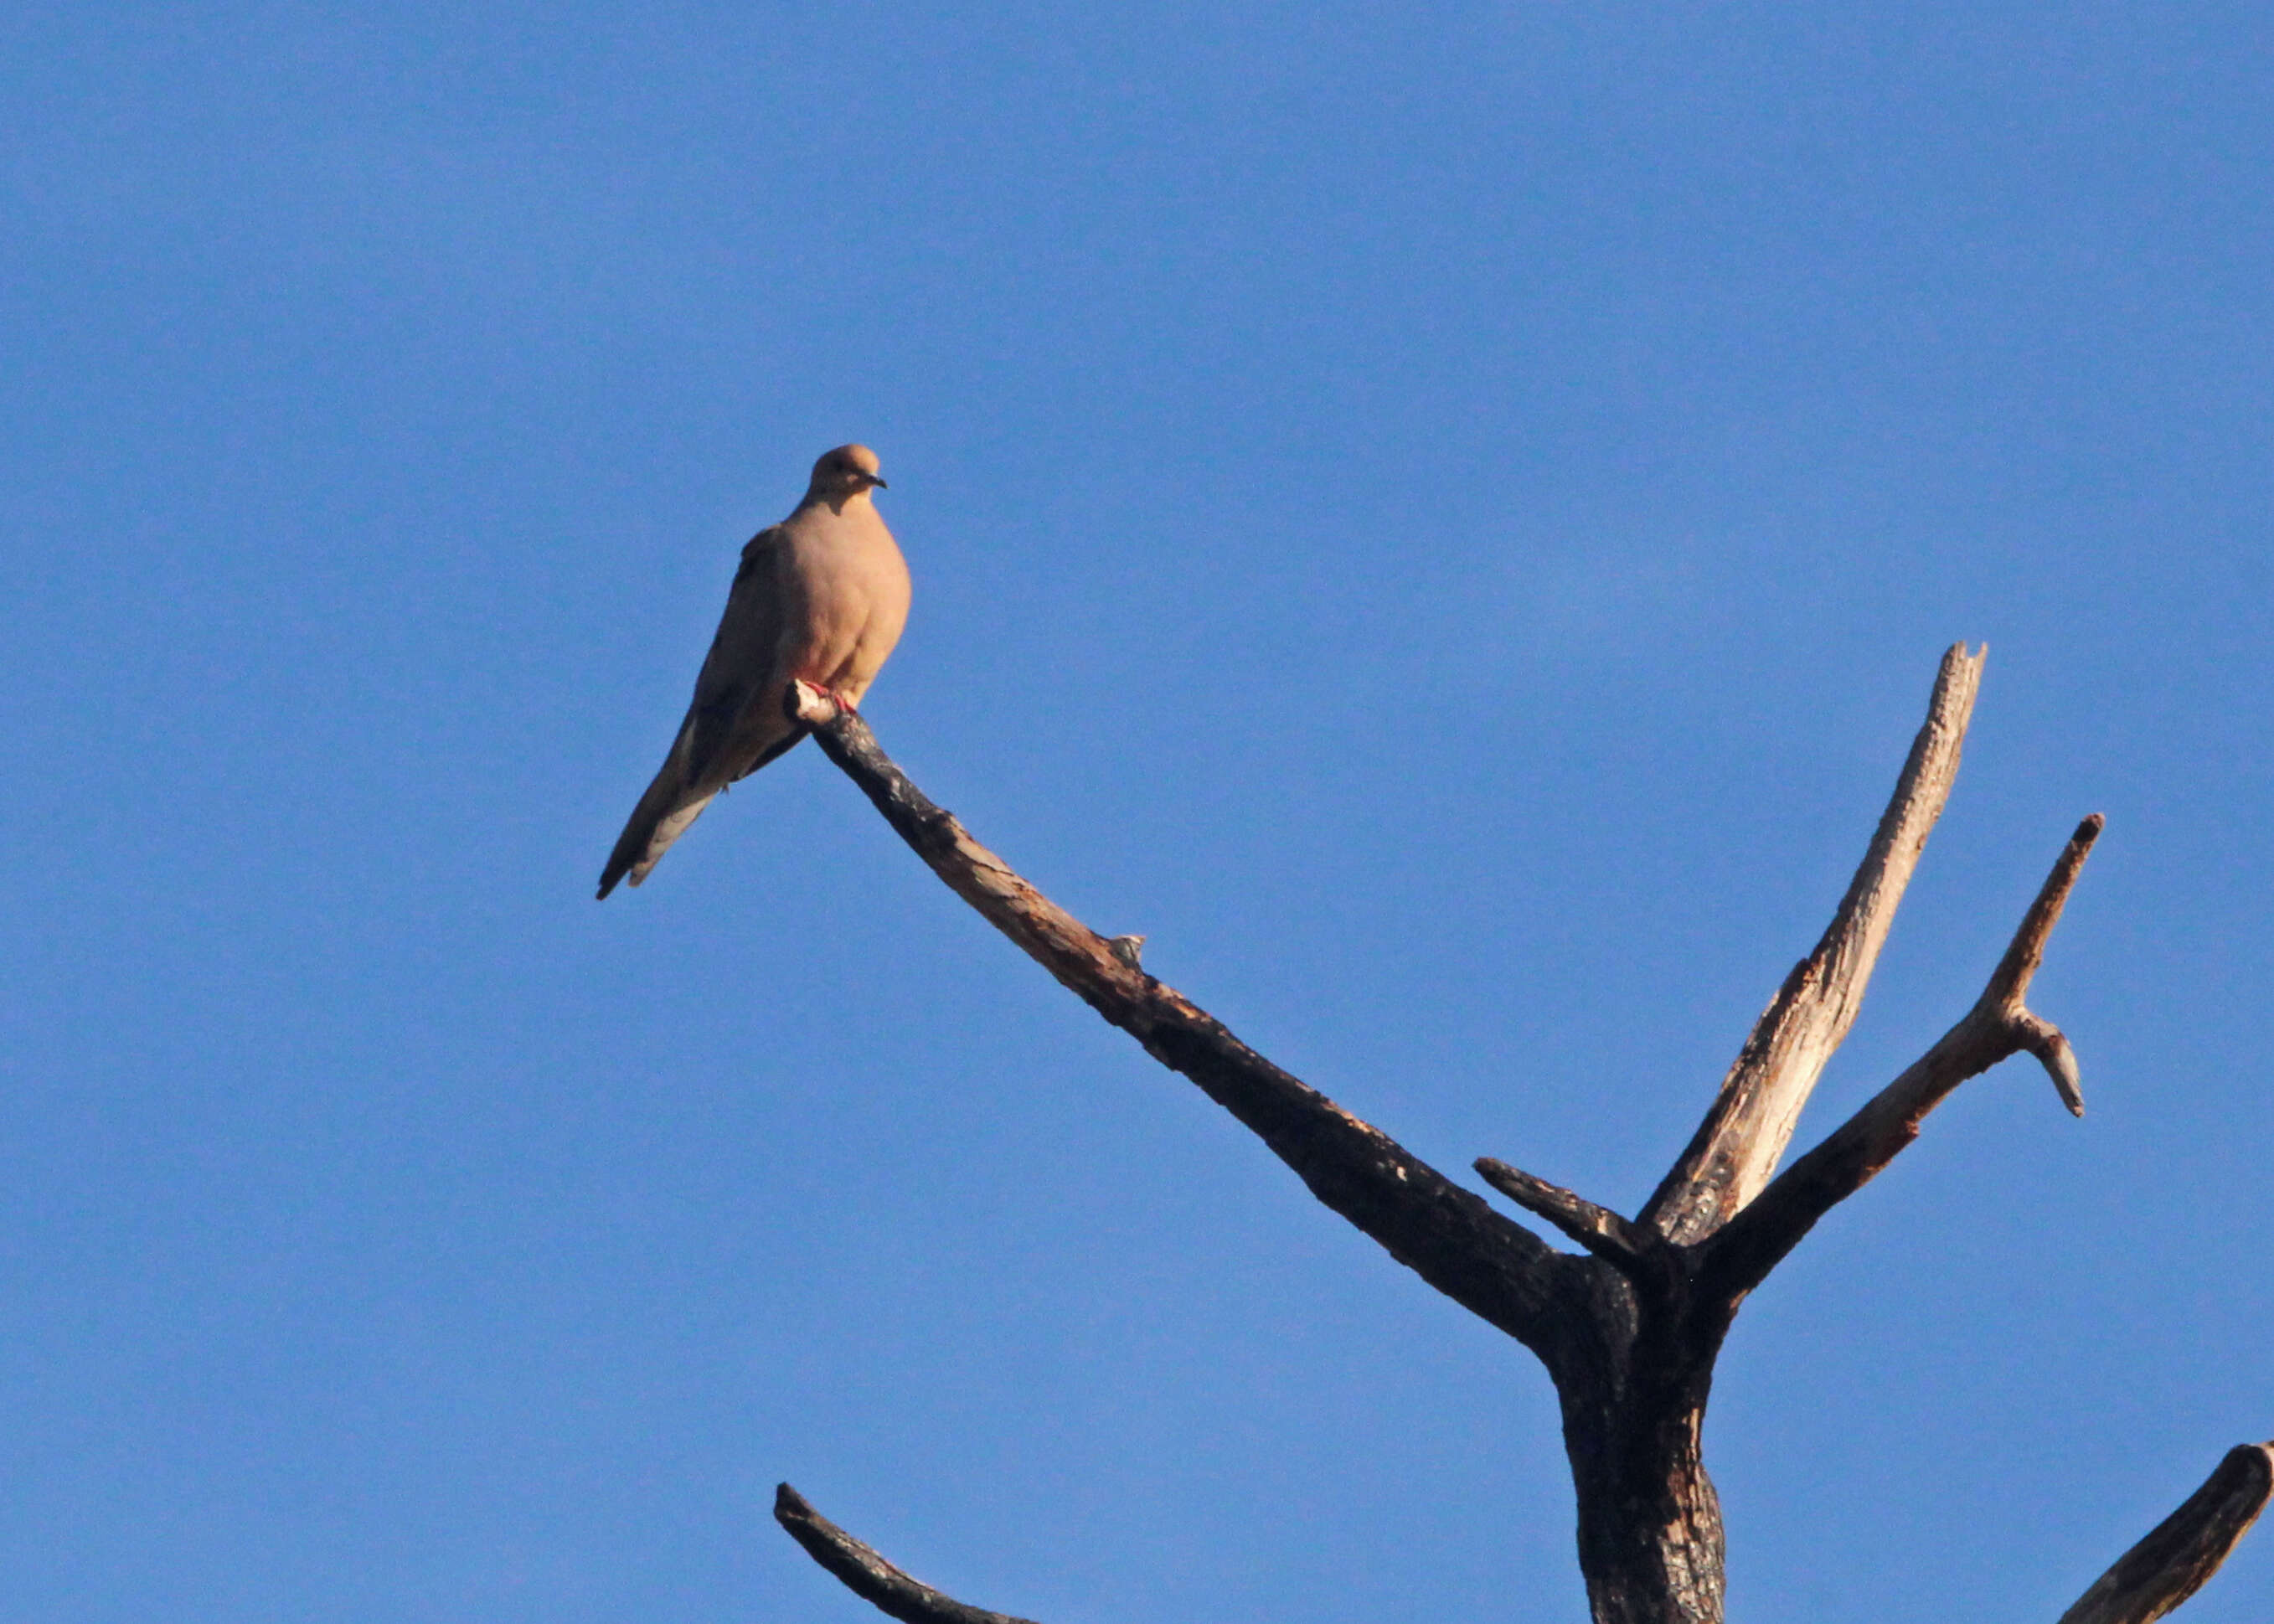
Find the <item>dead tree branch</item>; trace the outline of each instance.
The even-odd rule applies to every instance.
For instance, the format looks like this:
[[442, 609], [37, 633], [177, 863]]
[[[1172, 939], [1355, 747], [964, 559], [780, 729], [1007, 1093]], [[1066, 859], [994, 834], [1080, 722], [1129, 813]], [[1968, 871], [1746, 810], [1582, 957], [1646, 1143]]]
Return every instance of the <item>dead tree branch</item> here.
[[1952, 790], [1987, 650], [1969, 654], [1962, 642], [1946, 652], [1922, 726], [1871, 845], [1826, 931], [1811, 955], [1795, 967], [1753, 1029], [1692, 1141], [1645, 1205], [1638, 1220], [1675, 1242], [1694, 1242], [1723, 1224], [1768, 1184], [1826, 1064], [1849, 1033], [1906, 887]]
[[2169, 1613], [2202, 1587], [2220, 1567], [2274, 1495], [2274, 1444], [2244, 1444], [2231, 1450], [2200, 1488], [2121, 1558], [2061, 1618], [2059, 1624], [2147, 1624]]
[[1029, 1620], [965, 1605], [914, 1579], [873, 1549], [824, 1517], [787, 1483], [778, 1485], [774, 1515], [778, 1522], [825, 1569], [858, 1596], [905, 1624], [1034, 1624]]
[[881, 749], [864, 720], [806, 683], [792, 683], [785, 707], [948, 887], [1111, 1024], [1131, 1034], [1156, 1060], [1186, 1076], [1262, 1139], [1321, 1199], [1441, 1291], [1537, 1351], [1548, 1346], [1580, 1289], [1569, 1267], [1575, 1263], [1353, 1115], [1257, 1054], [1180, 993], [1142, 971], [1129, 954], [1053, 903], [919, 791]]
[[1924, 1117], [1961, 1084], [2023, 1049], [2038, 1056], [2073, 1115], [2082, 1115], [2076, 1063], [2067, 1040], [2057, 1028], [2027, 1008], [2025, 997], [2049, 936], [2105, 821], [2097, 813], [2080, 823], [2052, 868], [1975, 1006], [1923, 1056], [1818, 1147], [1792, 1165], [1706, 1244], [1711, 1273], [1721, 1290], [1737, 1299], [1758, 1284], [1829, 1209], [1867, 1183], [1918, 1136]]
[[[884, 753], [862, 718], [809, 686], [792, 684], [785, 707], [943, 882], [1060, 981], [1257, 1134], [1322, 1201], [1439, 1289], [1539, 1354], [1557, 1387], [1577, 1505], [1580, 1560], [1596, 1624], [1721, 1624], [1724, 1539], [1718, 1500], [1699, 1448], [1718, 1350], [1744, 1298], [1833, 1207], [1864, 1185], [1917, 1136], [1924, 1117], [1961, 1083], [2022, 1049], [2040, 1058], [2071, 1110], [2082, 1113], [2075, 1061], [2061, 1033], [2027, 1007], [2030, 981], [2102, 822], [2088, 817], [2069, 841], [1973, 1008], [1914, 1064], [1807, 1155], [1775, 1175], [1803, 1103], [1853, 1022], [1894, 913], [1952, 786], [1985, 657], [1960, 644], [1945, 655], [1928, 712], [1870, 848], [1826, 933], [1762, 1015], [1690, 1147], [1635, 1220], [1488, 1157], [1475, 1165], [1488, 1184], [1578, 1244], [1588, 1256], [1562, 1253], [1241, 1042], [1220, 1023], [1141, 967], [1138, 936], [1103, 937], [1050, 900], [922, 794]], [[2063, 1624], [2129, 1624], [2157, 1616], [2198, 1586], [2264, 1504], [2270, 1452], [2246, 1449], [2104, 1579]], [[817, 1515], [785, 1486], [776, 1515], [826, 1568], [898, 1618], [975, 1624], [1000, 1620], [926, 1590]]]

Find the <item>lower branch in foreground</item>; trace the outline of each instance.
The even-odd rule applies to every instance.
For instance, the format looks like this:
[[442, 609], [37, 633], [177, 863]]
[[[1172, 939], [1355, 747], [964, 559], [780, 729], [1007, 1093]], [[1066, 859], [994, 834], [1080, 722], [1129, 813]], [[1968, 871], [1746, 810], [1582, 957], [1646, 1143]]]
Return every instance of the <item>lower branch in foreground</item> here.
[[2115, 1563], [2059, 1620], [2059, 1624], [2150, 1624], [2177, 1608], [2210, 1578], [2262, 1512], [2274, 1491], [2274, 1444], [2246, 1444], [2231, 1450], [2195, 1493]]
[[774, 1513], [777, 1522], [825, 1568], [858, 1596], [906, 1624], [1034, 1624], [1028, 1620], [964, 1605], [915, 1580], [874, 1550], [825, 1518], [787, 1483], [779, 1485]]

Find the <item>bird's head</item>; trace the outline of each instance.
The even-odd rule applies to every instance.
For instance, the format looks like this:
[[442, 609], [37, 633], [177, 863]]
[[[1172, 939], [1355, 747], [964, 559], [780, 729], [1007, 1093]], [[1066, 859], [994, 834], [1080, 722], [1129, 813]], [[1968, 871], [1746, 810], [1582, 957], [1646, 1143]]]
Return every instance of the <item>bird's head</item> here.
[[849, 444], [831, 450], [820, 457], [813, 468], [807, 501], [824, 501], [837, 508], [848, 500], [863, 495], [872, 488], [885, 488], [886, 482], [880, 477], [877, 455], [863, 445]]

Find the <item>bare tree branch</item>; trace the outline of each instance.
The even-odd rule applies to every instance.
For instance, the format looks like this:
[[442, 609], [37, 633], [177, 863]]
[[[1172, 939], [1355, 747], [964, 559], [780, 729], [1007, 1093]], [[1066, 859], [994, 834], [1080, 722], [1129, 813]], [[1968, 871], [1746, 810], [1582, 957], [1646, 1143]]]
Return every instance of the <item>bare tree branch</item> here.
[[1653, 1249], [1668, 1245], [1660, 1237], [1578, 1195], [1492, 1158], [1480, 1158], [1473, 1166], [1487, 1183], [1525, 1209], [1543, 1218], [1593, 1254], [1624, 1269], [1631, 1268]]
[[[863, 719], [817, 689], [793, 683], [785, 707], [942, 881], [1071, 990], [1253, 1130], [1325, 1203], [1440, 1290], [1540, 1353], [1557, 1387], [1578, 1505], [1580, 1561], [1598, 1624], [1720, 1624], [1723, 1545], [1720, 1506], [1699, 1452], [1703, 1414], [1722, 1338], [1743, 1299], [1832, 1207], [1864, 1186], [1918, 1136], [1924, 1118], [1962, 1082], [2024, 1049], [2040, 1059], [2070, 1110], [2082, 1114], [2076, 1060], [2061, 1032], [2027, 1006], [2032, 978], [2103, 823], [2097, 815], [2078, 825], [1969, 1011], [1907, 1070], [1810, 1153], [1776, 1174], [1803, 1107], [1853, 1021], [1901, 897], [1951, 790], [1986, 654], [1958, 644], [1945, 655], [1928, 714], [1868, 852], [1824, 937], [1763, 1013], [1690, 1147], [1635, 1220], [1488, 1157], [1474, 1164], [1488, 1184], [1584, 1247], [1588, 1258], [1559, 1252], [1242, 1043], [1217, 1021], [1141, 967], [1142, 936], [1103, 936], [1050, 900], [918, 790], [884, 753]], [[2233, 1450], [2207, 1484], [2105, 1574], [2061, 1624], [2147, 1624], [2184, 1601], [2215, 1570], [2274, 1492], [2274, 1444]], [[913, 1580], [781, 1486], [775, 1515], [812, 1556], [857, 1593], [899, 1619], [943, 1624], [1024, 1624], [959, 1603]]]
[[1920, 730], [1871, 844], [1829, 927], [1811, 955], [1794, 968], [1747, 1040], [1695, 1137], [1643, 1209], [1638, 1221], [1677, 1242], [1694, 1242], [1718, 1229], [1765, 1187], [1785, 1151], [1806, 1101], [1857, 1015], [1868, 981], [1909, 881], [1953, 786], [1987, 650], [1969, 655], [1962, 642], [1946, 651]]
[[968, 1605], [919, 1583], [862, 1542], [825, 1518], [787, 1483], [778, 1485], [774, 1515], [778, 1522], [818, 1564], [857, 1595], [905, 1624], [1034, 1624], [1029, 1620]]
[[2147, 1624], [2171, 1613], [2202, 1586], [2220, 1567], [2274, 1494], [2274, 1444], [2244, 1444], [2231, 1450], [2197, 1492], [2120, 1559], [2061, 1618], [2059, 1624]]
[[1265, 1141], [1318, 1198], [1441, 1291], [1544, 1356], [1585, 1288], [1573, 1270], [1581, 1261], [1561, 1253], [1371, 1126], [1250, 1049], [1216, 1019], [1138, 966], [1135, 957], [1054, 904], [917, 789], [882, 750], [864, 720], [807, 684], [794, 681], [785, 702], [790, 718], [809, 727], [821, 748], [861, 788], [892, 828], [955, 893], [1112, 1024], [1133, 1035], [1156, 1059], [1184, 1075]]
[[2053, 1026], [2027, 1009], [2024, 1000], [2047, 941], [2105, 821], [2096, 813], [2081, 823], [2053, 867], [1975, 1006], [1921, 1057], [1818, 1146], [1793, 1164], [1706, 1243], [1715, 1286], [1736, 1298], [1759, 1283], [1830, 1208], [1870, 1181], [1917, 1136], [1924, 1117], [1960, 1084], [2023, 1049], [2038, 1056], [2073, 1115], [2083, 1113], [2076, 1064], [2067, 1040]]

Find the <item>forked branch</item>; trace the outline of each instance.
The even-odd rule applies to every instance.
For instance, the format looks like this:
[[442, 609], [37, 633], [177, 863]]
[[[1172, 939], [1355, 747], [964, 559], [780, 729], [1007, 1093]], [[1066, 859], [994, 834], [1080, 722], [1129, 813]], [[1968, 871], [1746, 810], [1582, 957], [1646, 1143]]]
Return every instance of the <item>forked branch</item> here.
[[2072, 1114], [2082, 1115], [2077, 1067], [2071, 1048], [2058, 1028], [2027, 1008], [2026, 996], [2049, 937], [2105, 821], [2097, 814], [2083, 819], [2069, 839], [1974, 1007], [1922, 1056], [1818, 1146], [1788, 1168], [1706, 1244], [1716, 1287], [1736, 1297], [1756, 1286], [1830, 1208], [1870, 1181], [1917, 1137], [1925, 1116], [1961, 1084], [2023, 1049], [2038, 1057]]
[[1577, 1264], [1318, 1092], [1262, 1057], [1181, 994], [1141, 970], [1135, 957], [1050, 901], [919, 791], [882, 750], [863, 718], [807, 684], [794, 681], [785, 701], [790, 718], [811, 729], [823, 751], [861, 788], [892, 828], [955, 893], [1110, 1022], [1133, 1035], [1155, 1058], [1186, 1077], [1256, 1134], [1329, 1206], [1447, 1296], [1539, 1351], [1582, 1289], [1569, 1266]]
[[2209, 1581], [2274, 1495], [2274, 1444], [2245, 1444], [2230, 1450], [2202, 1486], [2116, 1562], [2060, 1619], [2059, 1624], [2149, 1624], [2172, 1612]]
[[1034, 1624], [1029, 1620], [965, 1605], [915, 1580], [873, 1549], [824, 1517], [787, 1483], [778, 1485], [774, 1515], [779, 1523], [825, 1569], [857, 1595], [905, 1624]]
[[1638, 1220], [1675, 1242], [1695, 1242], [1725, 1223], [1768, 1184], [1827, 1061], [1849, 1033], [1909, 880], [1952, 790], [1987, 650], [1969, 655], [1963, 642], [1946, 652], [1922, 726], [1869, 849], [1826, 931], [1811, 955], [1795, 967], [1753, 1029], [1692, 1141], [1645, 1205]]

